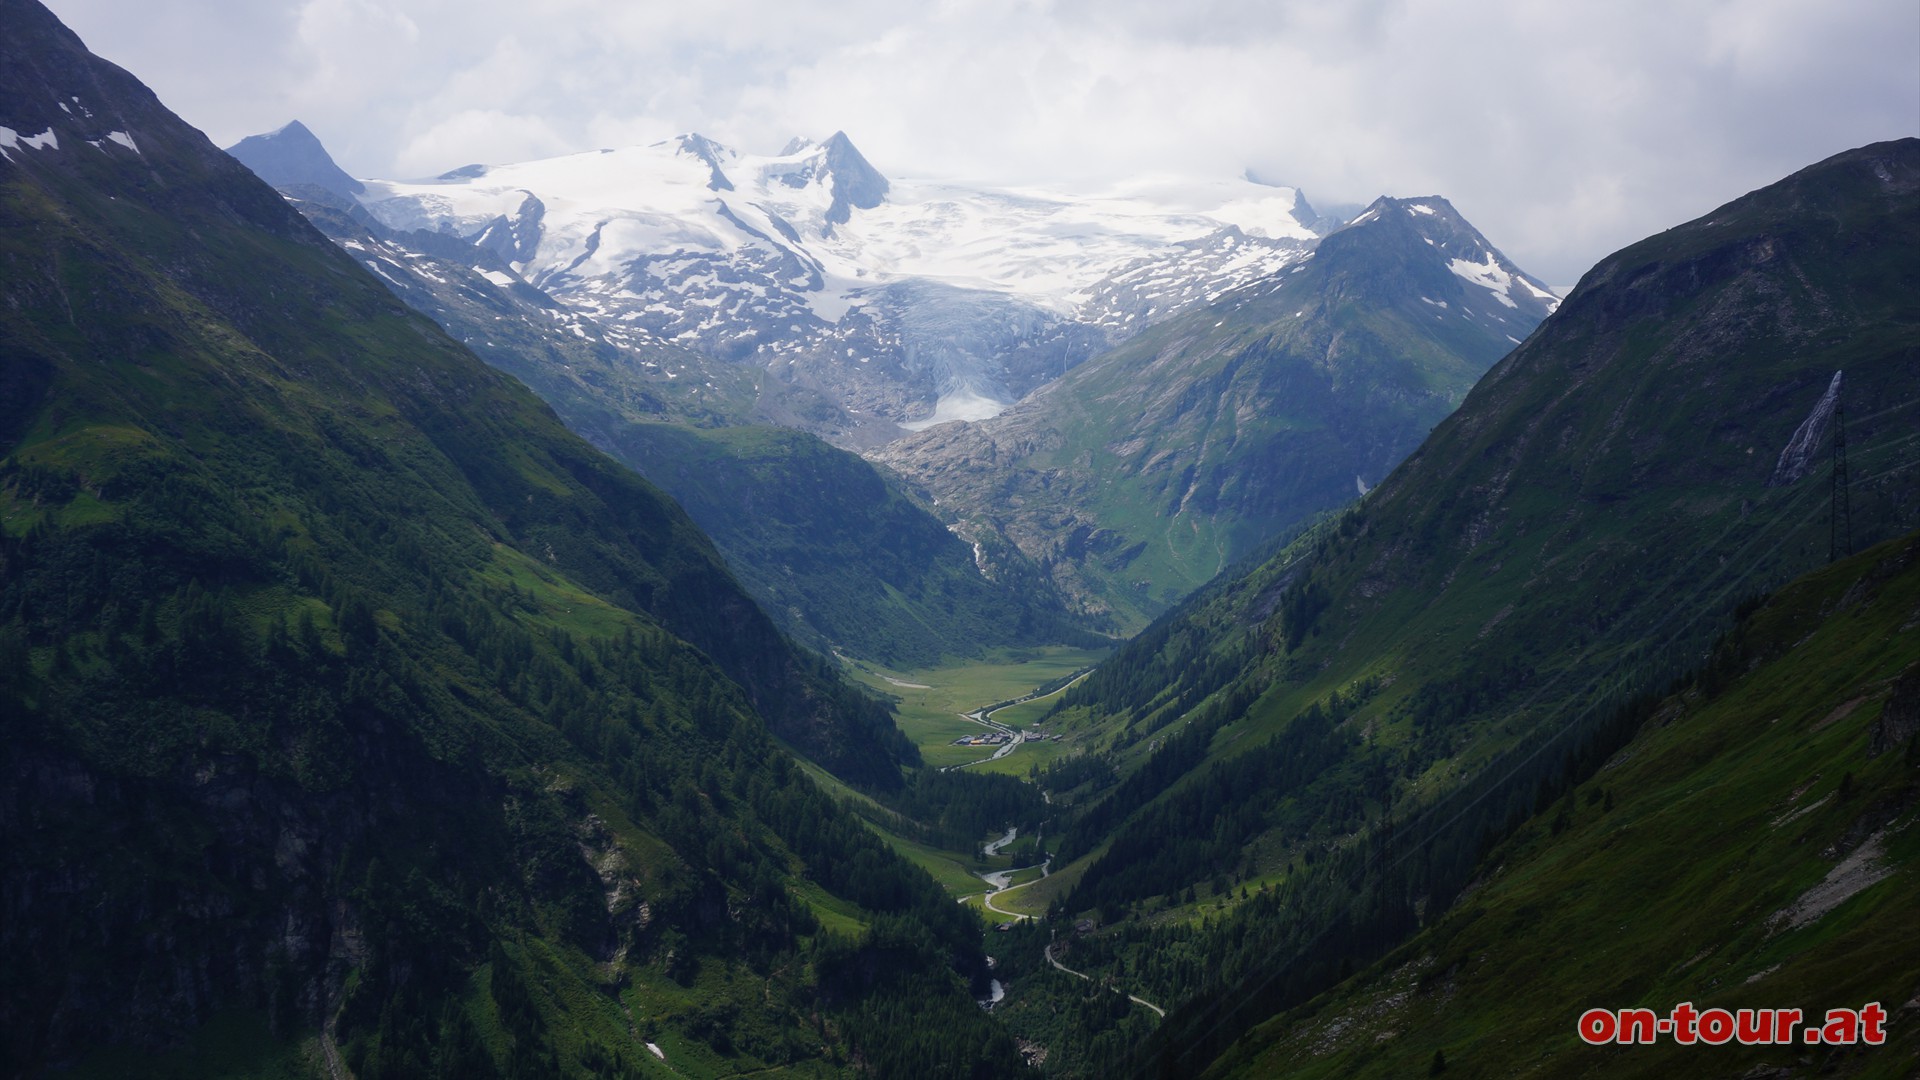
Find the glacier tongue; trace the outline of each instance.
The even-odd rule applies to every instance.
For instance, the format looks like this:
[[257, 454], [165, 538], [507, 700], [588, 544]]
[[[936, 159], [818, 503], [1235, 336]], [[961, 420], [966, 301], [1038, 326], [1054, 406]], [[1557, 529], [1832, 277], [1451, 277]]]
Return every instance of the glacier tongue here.
[[1010, 403], [983, 396], [970, 389], [962, 389], [940, 395], [932, 416], [919, 420], [903, 422], [898, 425], [906, 431], [916, 432], [943, 423], [954, 421], [976, 421], [990, 419], [1004, 411]]

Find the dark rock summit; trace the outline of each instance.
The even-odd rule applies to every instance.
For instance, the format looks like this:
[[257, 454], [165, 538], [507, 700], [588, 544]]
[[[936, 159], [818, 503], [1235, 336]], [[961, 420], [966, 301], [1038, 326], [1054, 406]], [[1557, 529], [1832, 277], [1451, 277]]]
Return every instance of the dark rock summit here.
[[826, 216], [830, 223], [841, 224], [849, 221], [852, 208], [871, 209], [878, 207], [884, 199], [890, 187], [889, 182], [863, 156], [844, 133], [836, 131], [823, 145], [825, 152], [825, 168], [832, 178], [833, 202]]
[[338, 166], [315, 135], [298, 119], [275, 131], [247, 137], [226, 150], [262, 179], [277, 188], [316, 187], [338, 195], [356, 196], [364, 191], [364, 186]]

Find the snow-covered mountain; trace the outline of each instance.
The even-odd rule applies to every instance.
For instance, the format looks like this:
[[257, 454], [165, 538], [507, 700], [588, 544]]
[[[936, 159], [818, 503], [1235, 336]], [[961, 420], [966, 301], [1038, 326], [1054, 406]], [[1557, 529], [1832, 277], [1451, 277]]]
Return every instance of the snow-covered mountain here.
[[1198, 183], [1148, 178], [1109, 190], [1067, 193], [885, 178], [842, 133], [819, 144], [797, 139], [775, 156], [744, 154], [693, 133], [657, 144], [503, 166], [470, 166], [424, 181], [367, 181], [360, 201], [389, 228], [447, 232], [495, 252], [516, 274], [617, 334], [622, 326], [761, 370], [760, 415], [854, 445], [873, 445], [945, 420], [987, 418], [1093, 354], [1159, 321], [1300, 261], [1317, 240], [1315, 215], [1296, 190], [1242, 180]]
[[[957, 532], [1014, 562], [981, 569], [1051, 583], [1083, 616], [1135, 626], [1261, 540], [1379, 480], [1499, 357], [1526, 337], [1559, 303], [1553, 292], [1507, 259], [1442, 197], [1382, 198], [1323, 221], [1295, 191], [1247, 179], [1214, 184], [1143, 179], [1103, 193], [1005, 190], [883, 178], [842, 135], [755, 158], [691, 134], [662, 144], [499, 167], [471, 166], [422, 182], [369, 181], [357, 198], [296, 182], [288, 190], [312, 219], [402, 295], [501, 366], [637, 414], [702, 424], [774, 423], [829, 437], [904, 476]], [[311, 137], [295, 125], [246, 146], [275, 160], [275, 140]]]

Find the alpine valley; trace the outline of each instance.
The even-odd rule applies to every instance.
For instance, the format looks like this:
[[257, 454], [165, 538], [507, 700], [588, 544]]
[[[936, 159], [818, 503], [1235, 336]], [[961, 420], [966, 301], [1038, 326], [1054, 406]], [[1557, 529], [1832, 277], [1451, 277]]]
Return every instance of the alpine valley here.
[[[1075, 191], [883, 176], [845, 134], [756, 154], [696, 136], [403, 181], [352, 177], [299, 121], [221, 151], [32, 0], [0, 0], [0, 836], [0, 1075], [371, 1079], [383, 1077], [1910, 1076], [1920, 1047], [1920, 505], [1920, 139], [1845, 151], [1606, 257], [1560, 298], [1433, 193], [1316, 214], [1299, 191], [1255, 181], [1146, 177]], [[1883, 1043], [1588, 1044], [1575, 1025], [1587, 1009], [1708, 1009], [1882, 1007]]]
[[980, 573], [981, 556], [862, 458], [797, 429], [751, 424], [756, 373], [745, 365], [723, 363], [643, 331], [613, 329], [520, 279], [493, 251], [435, 231], [398, 232], [377, 222], [351, 197], [359, 182], [346, 180], [316, 139], [299, 123], [232, 147], [234, 155], [281, 189], [299, 210], [405, 301], [546, 399], [573, 431], [664, 487], [714, 540], [741, 581], [786, 631], [820, 651], [839, 649], [886, 664], [917, 666], [978, 652], [983, 646], [1102, 641], [1069, 615], [1063, 599], [1017, 551], [995, 560], [993, 577]]

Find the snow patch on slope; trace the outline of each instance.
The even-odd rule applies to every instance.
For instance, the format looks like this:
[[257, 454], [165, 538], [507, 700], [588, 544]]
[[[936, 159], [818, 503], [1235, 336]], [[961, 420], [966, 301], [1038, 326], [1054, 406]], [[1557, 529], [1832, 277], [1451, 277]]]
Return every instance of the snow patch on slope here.
[[36, 150], [45, 149], [59, 150], [58, 138], [52, 127], [35, 136], [23, 136], [12, 128], [0, 127], [0, 155], [7, 150], [16, 150], [23, 146]]
[[[1489, 251], [1483, 263], [1457, 259], [1449, 260], [1449, 270], [1457, 276], [1492, 293], [1496, 300], [1508, 308], [1514, 308], [1518, 306], [1509, 294], [1516, 279], [1499, 265], [1497, 258]], [[1542, 295], [1546, 299], [1552, 298]]]

